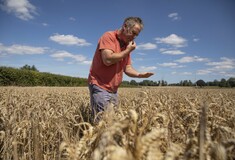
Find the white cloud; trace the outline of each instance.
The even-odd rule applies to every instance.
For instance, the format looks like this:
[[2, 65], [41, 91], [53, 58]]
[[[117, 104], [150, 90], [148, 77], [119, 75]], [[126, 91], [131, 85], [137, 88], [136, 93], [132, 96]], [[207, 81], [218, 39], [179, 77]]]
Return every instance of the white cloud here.
[[169, 62], [171, 63], [162, 63], [158, 65], [164, 67], [177, 68], [181, 68], [185, 66], [181, 65], [178, 65], [180, 64]]
[[186, 75], [192, 75], [192, 73], [190, 72], [174, 72], [176, 71], [170, 73], [173, 75], [181, 75], [186, 76], [184, 75], [188, 76]]
[[143, 61], [145, 59], [143, 58], [135, 58], [135, 61]]
[[214, 62], [210, 62], [206, 63], [207, 66], [211, 66], [212, 67], [205, 70], [212, 72], [214, 74], [226, 76], [233, 75], [235, 74], [235, 59], [225, 58], [227, 57], [221, 57], [220, 60], [222, 61]]
[[173, 67], [179, 65], [176, 63], [163, 63], [158, 65], [161, 65], [159, 66], [168, 67]]
[[172, 21], [180, 20], [181, 18], [178, 13], [171, 13], [168, 15], [169, 19], [170, 17]]
[[86, 61], [86, 57], [82, 55], [78, 55], [70, 53], [66, 51], [57, 51], [50, 56], [58, 60], [59, 61], [64, 61], [65, 58], [69, 58], [72, 59], [77, 62], [82, 62]]
[[206, 69], [204, 70], [199, 70], [195, 73], [198, 75], [207, 75], [212, 73], [212, 71]]
[[88, 61], [86, 60], [81, 63], [83, 64], [87, 64], [88, 65], [92, 64], [92, 61]]
[[135, 53], [142, 56], [144, 56], [148, 54], [141, 52], [137, 52], [139, 53]]
[[75, 21], [77, 20], [73, 17], [69, 17], [69, 20], [74, 21]]
[[197, 42], [201, 39], [197, 38], [194, 38], [193, 41], [195, 42]]
[[235, 67], [235, 59], [225, 58], [227, 57], [221, 57], [220, 59], [222, 60], [218, 62], [210, 62], [206, 63], [206, 65], [210, 66], [214, 66], [212, 67], [216, 70], [227, 70], [234, 69]]
[[169, 50], [165, 48], [160, 48], [159, 51], [162, 52]]
[[82, 39], [72, 35], [64, 35], [56, 34], [54, 35], [49, 37], [49, 39], [62, 45], [66, 45], [71, 46], [71, 45], [82, 46], [88, 46], [92, 44], [89, 43], [85, 41], [87, 40], [83, 39]]
[[229, 77], [233, 77], [231, 76], [235, 75], [235, 70], [234, 72], [235, 66], [235, 59], [225, 58], [227, 57], [221, 57], [220, 60], [222, 61], [214, 62], [210, 62], [206, 63], [207, 66], [211, 66], [211, 68], [204, 69], [202, 70], [198, 70], [197, 73], [199, 75], [209, 75], [207, 74], [219, 75]]
[[190, 72], [183, 72], [179, 74], [183, 75], [192, 75], [192, 73]]
[[143, 44], [137, 45], [137, 49], [142, 50], [147, 50], [156, 49], [157, 47], [157, 45], [152, 43], [147, 43]]
[[229, 73], [225, 73], [224, 76], [229, 77], [235, 77], [235, 72], [231, 73], [227, 72]]
[[0, 55], [13, 54], [24, 55], [29, 54], [27, 55], [39, 54], [43, 54], [49, 49], [46, 47], [36, 47], [24, 45], [20, 45], [16, 44], [10, 46], [6, 46], [0, 43]]
[[161, 43], [174, 46], [175, 47], [183, 47], [187, 45], [187, 41], [186, 39], [175, 34], [172, 34], [166, 37], [160, 38], [155, 38], [156, 41], [157, 39], [157, 43]]
[[49, 25], [46, 23], [42, 23], [42, 25], [46, 27], [47, 26]]
[[145, 67], [147, 66], [141, 66], [140, 69], [140, 71], [147, 72], [152, 71], [157, 69], [157, 67], [153, 66]]
[[180, 50], [162, 50], [161, 52], [161, 50], [159, 51], [163, 54], [176, 55], [181, 55], [186, 53]]
[[22, 20], [24, 20], [26, 21], [34, 18], [34, 16], [32, 16], [37, 14], [36, 9], [37, 8], [33, 5], [27, 0], [3, 0], [3, 5], [1, 5], [1, 8], [6, 11], [6, 12], [15, 14], [16, 17]]
[[205, 62], [209, 60], [206, 58], [201, 58], [197, 56], [189, 57], [191, 56], [187, 56], [182, 58], [174, 61], [177, 61], [175, 62], [184, 63], [199, 62]]

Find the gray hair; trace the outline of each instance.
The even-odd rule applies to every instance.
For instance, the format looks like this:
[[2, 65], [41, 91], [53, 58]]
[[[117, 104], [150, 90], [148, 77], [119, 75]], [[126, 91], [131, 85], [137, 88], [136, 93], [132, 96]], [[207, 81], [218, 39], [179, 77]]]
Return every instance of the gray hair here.
[[122, 23], [128, 27], [132, 28], [135, 24], [139, 24], [141, 28], [141, 31], [143, 29], [144, 25], [142, 19], [139, 17], [127, 17], [124, 21], [124, 23]]

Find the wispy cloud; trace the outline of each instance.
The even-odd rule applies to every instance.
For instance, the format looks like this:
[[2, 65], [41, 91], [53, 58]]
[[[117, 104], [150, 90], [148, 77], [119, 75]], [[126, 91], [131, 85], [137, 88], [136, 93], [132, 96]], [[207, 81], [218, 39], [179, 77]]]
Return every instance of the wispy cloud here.
[[194, 43], [195, 42], [197, 42], [201, 39], [197, 38], [193, 38]]
[[186, 53], [180, 50], [161, 50], [159, 51], [163, 54], [174, 55], [181, 55]]
[[229, 72], [225, 74], [222, 74], [227, 77], [235, 77], [235, 72], [230, 72], [229, 74]]
[[77, 20], [73, 17], [69, 17], [69, 20], [71, 21], [75, 21]]
[[135, 58], [135, 61], [143, 61], [145, 59], [143, 58]]
[[145, 72], [147, 72], [152, 71], [157, 69], [157, 67], [153, 66], [147, 66], [149, 67], [145, 66], [141, 66], [139, 70]]
[[77, 62], [81, 62], [86, 61], [86, 57], [82, 55], [73, 54], [66, 51], [62, 51], [64, 50], [60, 51], [57, 51], [51, 55], [49, 55], [59, 61], [64, 61], [65, 58], [68, 58], [73, 60]]
[[160, 44], [161, 43], [173, 46], [174, 47], [185, 47], [187, 45], [187, 41], [186, 39], [175, 34], [172, 34], [166, 37], [158, 38], [160, 37], [155, 38], [155, 40], [158, 41], [156, 42]]
[[65, 61], [65, 59], [67, 59], [69, 64], [70, 63], [78, 62], [81, 64], [91, 64], [91, 61], [87, 60], [88, 59], [84, 56], [80, 54], [74, 54], [63, 50], [57, 51], [52, 51], [54, 50], [47, 47], [36, 47], [32, 46], [15, 44], [9, 46], [3, 45], [1, 42], [0, 44], [0, 57], [5, 57], [9, 55], [35, 55], [48, 53], [52, 54], [49, 56], [55, 58], [55, 60], [60, 61]]
[[183, 73], [179, 73], [182, 75], [192, 75], [192, 72], [181, 72]]
[[191, 72], [174, 72], [176, 71], [170, 73], [173, 75], [183, 75], [181, 76], [193, 75], [193, 73]]
[[145, 43], [143, 44], [137, 45], [137, 49], [142, 50], [150, 50], [158, 48], [157, 47], [157, 45], [152, 43]]
[[173, 67], [179, 65], [177, 63], [173, 63], [169, 62], [171, 63], [165, 63], [159, 64], [160, 66], [167, 67]]
[[180, 20], [181, 18], [178, 13], [171, 13], [167, 16], [173, 21]]
[[203, 69], [205, 70], [199, 70], [195, 73], [198, 75], [207, 75], [212, 73], [213, 72], [207, 69]]
[[42, 25], [46, 27], [47, 25], [48, 27], [48, 23], [42, 23]]
[[208, 60], [208, 58], [202, 58], [197, 56], [189, 57], [191, 56], [188, 56], [184, 57], [180, 58], [182, 59], [175, 60], [175, 62], [184, 63], [199, 62], [207, 62]]
[[92, 64], [92, 61], [91, 61], [86, 60], [81, 63], [84, 64], [88, 65]]
[[22, 20], [24, 20], [26, 21], [34, 18], [34, 15], [37, 15], [36, 8], [35, 6], [31, 4], [28, 0], [3, 0], [3, 4], [0, 6], [2, 10], [6, 11], [6, 12], [15, 14], [16, 17]]
[[71, 46], [73, 45], [78, 46], [88, 46], [92, 44], [88, 43], [85, 39], [82, 39], [72, 35], [64, 35], [56, 34], [54, 35], [49, 37], [49, 39], [53, 41], [62, 45], [66, 45]]
[[140, 52], [135, 53], [142, 56], [148, 55], [146, 53]]
[[177, 64], [179, 63], [174, 63], [171, 62], [167, 63], [162, 63], [158, 65], [164, 67], [177, 68], [181, 68], [185, 66], [181, 65]]
[[23, 55], [28, 55], [39, 54], [43, 54], [49, 49], [46, 47], [36, 47], [24, 45], [15, 44], [10, 46], [6, 46], [0, 43], [0, 55], [14, 54]]
[[221, 59], [220, 57], [221, 61], [215, 62], [210, 62], [206, 63], [206, 65], [211, 66], [215, 69], [218, 70], [224, 70], [231, 69], [235, 69], [235, 59], [225, 58], [227, 57], [221, 57]]
[[205, 64], [211, 68], [207, 68], [202, 70], [198, 70], [197, 73], [199, 75], [205, 75], [209, 74], [218, 75], [229, 77], [233, 77], [235, 74], [235, 59], [231, 59], [226, 57], [222, 57], [221, 56], [220, 61], [214, 62], [209, 62]]

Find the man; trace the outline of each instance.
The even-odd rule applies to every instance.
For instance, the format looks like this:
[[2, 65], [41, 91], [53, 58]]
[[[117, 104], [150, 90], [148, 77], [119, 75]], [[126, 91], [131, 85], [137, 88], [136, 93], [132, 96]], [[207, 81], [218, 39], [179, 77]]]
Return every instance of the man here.
[[125, 19], [121, 29], [104, 33], [99, 40], [97, 47], [90, 70], [88, 80], [90, 93], [90, 97], [92, 109], [92, 113], [94, 117], [98, 112], [104, 111], [110, 103], [117, 105], [117, 92], [118, 88], [122, 81], [123, 76], [123, 72], [127, 75], [131, 77], [140, 78], [148, 78], [154, 74], [150, 72], [139, 73], [132, 67], [130, 53], [136, 48], [136, 44], [134, 40], [139, 34], [143, 28], [143, 23], [140, 17], [129, 17]]

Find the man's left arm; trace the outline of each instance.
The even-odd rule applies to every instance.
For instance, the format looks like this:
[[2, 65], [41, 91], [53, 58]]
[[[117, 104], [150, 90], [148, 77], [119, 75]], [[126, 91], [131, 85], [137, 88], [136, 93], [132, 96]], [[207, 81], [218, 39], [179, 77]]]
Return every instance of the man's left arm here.
[[131, 65], [127, 65], [125, 69], [125, 74], [129, 76], [129, 77], [138, 78], [147, 78], [153, 75], [155, 73], [150, 72], [146, 72], [140, 73], [135, 70]]

